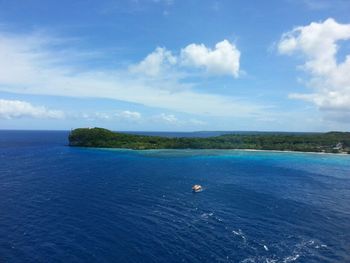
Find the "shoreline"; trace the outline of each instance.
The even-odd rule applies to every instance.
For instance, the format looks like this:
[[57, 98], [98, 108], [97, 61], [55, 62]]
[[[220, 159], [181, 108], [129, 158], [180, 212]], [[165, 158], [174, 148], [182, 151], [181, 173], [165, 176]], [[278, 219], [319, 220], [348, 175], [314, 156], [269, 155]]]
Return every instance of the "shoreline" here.
[[269, 150], [251, 149], [231, 149], [234, 150], [250, 151], [255, 152], [270, 152], [287, 153], [293, 153], [310, 154], [328, 155], [342, 155], [346, 156], [349, 155], [350, 157], [350, 154], [346, 153], [336, 153], [318, 152], [306, 152], [302, 151], [284, 150]]
[[233, 151], [252, 152], [281, 153], [288, 153], [309, 154], [323, 155], [342, 156], [350, 156], [350, 154], [346, 153], [337, 153], [317, 152], [305, 152], [301, 151], [283, 150], [272, 150], [250, 149], [217, 149], [213, 148], [209, 149], [196, 149], [192, 148], [184, 149], [174, 149], [170, 148], [158, 149], [139, 149], [123, 148], [119, 148], [97, 147], [92, 147], [76, 146], [72, 146], [75, 147], [89, 149], [89, 148], [94, 149], [117, 151], [128, 151], [137, 152], [158, 151], [211, 151], [209, 150], [218, 151]]

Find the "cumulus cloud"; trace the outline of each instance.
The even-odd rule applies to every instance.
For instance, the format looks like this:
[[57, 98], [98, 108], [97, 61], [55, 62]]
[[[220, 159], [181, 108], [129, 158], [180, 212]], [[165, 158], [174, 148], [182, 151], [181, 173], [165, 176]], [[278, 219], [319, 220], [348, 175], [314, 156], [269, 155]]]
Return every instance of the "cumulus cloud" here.
[[24, 101], [16, 100], [8, 100], [0, 99], [0, 118], [5, 119], [26, 118], [24, 117], [31, 118], [41, 118], [60, 119], [64, 118], [64, 112], [57, 110], [50, 110], [45, 107], [41, 106], [34, 106], [28, 102]]
[[222, 75], [231, 75], [237, 78], [239, 74], [240, 62], [240, 52], [235, 45], [226, 40], [222, 41], [217, 43], [214, 49], [210, 49], [203, 44], [191, 44], [187, 46], [181, 50], [181, 56], [182, 64], [187, 66], [191, 66], [206, 69], [208, 73]]
[[129, 67], [130, 72], [144, 74], [153, 77], [168, 74], [171, 69], [195, 68], [204, 69], [208, 73], [212, 75], [230, 75], [238, 78], [240, 65], [240, 52], [235, 45], [226, 40], [217, 43], [214, 49], [209, 48], [202, 44], [190, 44], [181, 50], [179, 56], [176, 56], [170, 51], [165, 48], [157, 48], [138, 64]]
[[186, 66], [191, 66], [206, 69], [208, 73], [222, 75], [231, 75], [238, 78], [239, 70], [239, 62], [241, 54], [235, 45], [226, 40], [223, 40], [215, 45], [215, 49], [211, 49], [202, 44], [191, 44], [181, 50], [181, 56], [182, 64]]
[[130, 71], [134, 73], [140, 73], [153, 77], [157, 76], [173, 65], [177, 63], [177, 59], [176, 57], [172, 55], [171, 51], [169, 51], [164, 48], [157, 47], [155, 51], [150, 54], [143, 60], [138, 64], [130, 66]]
[[340, 115], [342, 111], [350, 112], [350, 54], [346, 55], [344, 61], [338, 61], [337, 56], [339, 49], [339, 42], [342, 41], [350, 40], [350, 24], [343, 24], [336, 22], [334, 19], [330, 18], [322, 22], [314, 22], [306, 26], [300, 26], [283, 35], [278, 45], [278, 49], [281, 54], [291, 55], [296, 53], [300, 53], [305, 57], [305, 62], [301, 67], [304, 71], [308, 73], [310, 77], [306, 83], [312, 88], [313, 92], [305, 94], [290, 94], [291, 98], [301, 99], [309, 101], [318, 106], [321, 110], [332, 111], [338, 111]]

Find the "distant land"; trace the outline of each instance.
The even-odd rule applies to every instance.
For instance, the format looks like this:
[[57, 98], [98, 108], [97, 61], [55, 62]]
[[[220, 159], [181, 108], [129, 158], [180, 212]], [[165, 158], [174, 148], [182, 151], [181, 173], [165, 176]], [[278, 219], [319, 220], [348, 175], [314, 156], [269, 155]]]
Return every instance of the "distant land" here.
[[79, 128], [71, 131], [69, 135], [69, 145], [83, 147], [114, 148], [142, 150], [153, 149], [240, 149], [263, 150], [293, 151], [308, 152], [343, 153], [350, 154], [350, 132], [305, 133], [275, 133], [271, 132], [267, 133], [229, 133], [217, 136], [207, 137], [176, 137], [154, 136], [111, 131], [103, 128]]

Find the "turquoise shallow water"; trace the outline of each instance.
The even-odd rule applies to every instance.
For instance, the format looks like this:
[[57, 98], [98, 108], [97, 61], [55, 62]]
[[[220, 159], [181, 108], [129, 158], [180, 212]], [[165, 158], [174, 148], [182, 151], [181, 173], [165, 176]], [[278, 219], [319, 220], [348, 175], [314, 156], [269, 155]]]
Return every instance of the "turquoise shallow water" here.
[[[66, 146], [66, 132], [2, 132], [0, 134], [0, 185], [1, 189], [0, 208], [0, 262], [350, 262], [350, 156], [293, 153], [231, 151], [225, 150], [167, 150], [141, 151], [71, 148]], [[198, 194], [191, 193], [191, 186], [196, 183], [203, 185], [204, 191]]]

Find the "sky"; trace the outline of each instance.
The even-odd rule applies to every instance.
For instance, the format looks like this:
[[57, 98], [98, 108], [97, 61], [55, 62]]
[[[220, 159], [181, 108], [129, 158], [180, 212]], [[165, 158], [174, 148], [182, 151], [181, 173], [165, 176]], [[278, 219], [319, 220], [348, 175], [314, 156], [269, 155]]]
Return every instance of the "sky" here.
[[234, 131], [350, 131], [350, 0], [270, 0], [266, 1], [240, 0], [87, 0], [0, 0], [0, 129], [16, 129], [67, 130], [79, 127], [103, 127], [114, 130], [132, 131], [203, 131], [207, 130]]

